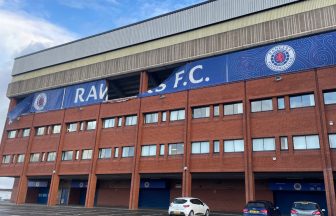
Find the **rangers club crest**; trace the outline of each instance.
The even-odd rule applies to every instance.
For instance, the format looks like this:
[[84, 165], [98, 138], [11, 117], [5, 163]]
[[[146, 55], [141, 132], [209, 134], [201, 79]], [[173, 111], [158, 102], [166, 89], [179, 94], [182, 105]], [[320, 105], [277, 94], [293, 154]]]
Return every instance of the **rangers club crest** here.
[[40, 111], [44, 109], [47, 102], [47, 97], [46, 93], [41, 93], [37, 95], [34, 101], [33, 106], [37, 111]]
[[265, 62], [268, 68], [274, 71], [284, 71], [291, 67], [293, 64], [295, 60], [296, 56], [295, 50], [290, 46], [286, 45], [279, 45], [270, 49], [267, 53], [265, 58]]

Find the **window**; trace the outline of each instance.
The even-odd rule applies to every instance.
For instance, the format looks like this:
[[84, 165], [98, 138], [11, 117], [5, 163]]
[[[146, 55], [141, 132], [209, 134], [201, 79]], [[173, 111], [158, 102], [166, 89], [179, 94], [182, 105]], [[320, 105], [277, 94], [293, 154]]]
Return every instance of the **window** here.
[[61, 125], [54, 125], [53, 128], [52, 133], [55, 134], [59, 134], [61, 131]]
[[290, 108], [295, 108], [306, 107], [315, 106], [314, 95], [315, 94], [305, 94], [307, 95], [290, 96]]
[[200, 107], [196, 108], [193, 108], [192, 110], [192, 114], [193, 118], [206, 118], [210, 116], [210, 107]]
[[133, 146], [130, 146], [126, 147], [122, 147], [122, 156], [123, 158], [128, 157], [134, 157], [134, 148]]
[[108, 119], [104, 119], [103, 122], [103, 128], [110, 128], [115, 127], [115, 118], [110, 118]]
[[62, 161], [68, 161], [72, 160], [73, 155], [73, 151], [63, 151], [62, 154]]
[[76, 150], [75, 155], [75, 160], [79, 160], [79, 155], [80, 151], [78, 150]]
[[145, 124], [156, 123], [158, 122], [158, 113], [149, 113], [145, 114]]
[[215, 105], [213, 108], [213, 114], [215, 117], [219, 116], [219, 105]]
[[122, 127], [123, 122], [123, 118], [121, 117], [119, 117], [118, 120], [118, 127]]
[[115, 147], [114, 150], [114, 157], [117, 158], [119, 157], [119, 147]]
[[216, 141], [213, 141], [213, 152], [215, 153], [219, 153], [220, 151], [220, 142], [218, 140], [214, 140]]
[[19, 154], [17, 159], [17, 163], [23, 163], [24, 161], [25, 155], [23, 154]]
[[285, 109], [285, 102], [284, 97], [278, 97], [277, 100], [278, 109], [281, 110]]
[[178, 110], [170, 111], [170, 121], [174, 121], [183, 120], [185, 119], [185, 111], [184, 109], [182, 110]]
[[111, 158], [112, 149], [110, 148], [101, 148], [103, 149], [99, 149], [99, 156], [97, 156], [101, 159]]
[[259, 139], [254, 139], [252, 140], [253, 146], [253, 151], [274, 151], [275, 149], [275, 139], [273, 138], [257, 138]]
[[332, 91], [334, 92], [325, 92], [324, 95], [324, 104], [328, 105], [329, 104], [336, 104], [336, 91]]
[[336, 134], [329, 134], [329, 142], [330, 148], [336, 148]]
[[143, 157], [150, 156], [155, 156], [156, 154], [156, 145], [144, 145], [146, 146], [142, 146], [141, 151], [141, 156], [145, 156]]
[[93, 153], [92, 149], [88, 150], [89, 149], [85, 150], [82, 150], [82, 158], [80, 159], [84, 160], [88, 160], [92, 159], [92, 151]]
[[168, 147], [168, 154], [171, 155], [179, 155], [184, 154], [184, 144], [182, 143], [177, 143], [175, 144], [169, 144]]
[[88, 121], [87, 124], [87, 130], [95, 130], [96, 128], [96, 121], [94, 120], [92, 121]]
[[32, 153], [30, 156], [30, 162], [38, 162], [40, 158], [40, 153]]
[[161, 117], [162, 121], [162, 122], [166, 122], [167, 116], [167, 112], [165, 111], [163, 112], [162, 113], [162, 119]]
[[132, 126], [137, 124], [137, 116], [135, 115], [131, 116], [127, 116], [125, 121], [125, 125], [128, 126]]
[[192, 154], [205, 154], [209, 153], [209, 143], [208, 141], [204, 141], [202, 142], [192, 142]]
[[80, 131], [84, 131], [85, 129], [85, 122], [80, 122]]
[[235, 140], [225, 140], [224, 143], [224, 152], [244, 152], [244, 140], [242, 139], [237, 139]]
[[13, 131], [8, 131], [8, 138], [10, 138], [11, 139], [16, 137], [16, 135], [17, 131], [15, 130], [11, 130]]
[[68, 132], [76, 132], [77, 130], [77, 123], [69, 123], [67, 129]]
[[37, 137], [38, 136], [44, 135], [45, 131], [45, 127], [38, 127], [36, 133]]
[[30, 128], [25, 128], [27, 129], [23, 129], [23, 133], [22, 136], [24, 137], [28, 137], [30, 134]]
[[4, 164], [9, 164], [10, 162], [10, 160], [11, 156], [9, 155], [3, 155], [2, 162]]
[[224, 105], [224, 115], [231, 115], [242, 114], [243, 112], [243, 105], [241, 102], [239, 103], [228, 104]]
[[258, 112], [269, 111], [273, 110], [273, 108], [272, 99], [263, 99], [265, 100], [252, 101], [251, 104], [251, 112]]
[[57, 160], [56, 159], [56, 152], [49, 152], [47, 157], [47, 161], [50, 162]]
[[165, 152], [165, 145], [164, 144], [160, 144], [160, 154], [159, 152], [160, 156], [163, 156]]
[[281, 138], [280, 136], [280, 146], [281, 150], [288, 150], [288, 138], [286, 136], [282, 136]]
[[297, 150], [314, 149], [319, 149], [320, 147], [319, 143], [319, 139], [318, 135], [310, 135], [308, 136], [293, 136], [293, 141], [294, 149]]

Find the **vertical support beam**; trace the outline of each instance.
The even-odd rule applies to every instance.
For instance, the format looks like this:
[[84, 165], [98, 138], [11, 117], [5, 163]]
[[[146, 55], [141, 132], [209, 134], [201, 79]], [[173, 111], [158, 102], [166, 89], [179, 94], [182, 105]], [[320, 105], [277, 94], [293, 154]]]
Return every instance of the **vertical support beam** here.
[[60, 165], [61, 161], [63, 145], [64, 143], [64, 139], [66, 132], [67, 128], [66, 127], [65, 118], [66, 110], [63, 110], [63, 115], [61, 131], [60, 137], [57, 150], [56, 156], [56, 160], [54, 165], [54, 169], [52, 174], [51, 185], [49, 191], [48, 202], [46, 203], [50, 206], [53, 206], [57, 204], [58, 200], [58, 190], [60, 181], [59, 170]]
[[90, 173], [88, 181], [88, 185], [86, 195], [85, 207], [90, 208], [94, 207], [94, 203], [96, 191], [97, 179], [97, 177], [95, 173]]
[[328, 136], [327, 123], [323, 100], [323, 93], [319, 85], [318, 75], [318, 71], [315, 69], [315, 86], [316, 92], [315, 90], [316, 102], [315, 110], [316, 116], [316, 121], [320, 139], [320, 144], [322, 160], [323, 172], [325, 188], [326, 196], [328, 211], [329, 213], [336, 212], [336, 207], [335, 190], [333, 173], [332, 168], [332, 163], [329, 145], [328, 144]]
[[95, 133], [95, 142], [93, 151], [93, 155], [91, 163], [91, 167], [88, 179], [88, 185], [86, 195], [85, 207], [90, 208], [94, 207], [94, 203], [95, 199], [96, 191], [97, 180], [96, 171], [97, 162], [99, 154], [99, 146], [101, 134], [102, 126], [103, 128], [103, 123], [100, 115], [102, 107], [102, 104], [99, 105], [99, 110], [98, 114], [96, 118], [97, 126]]
[[58, 204], [58, 189], [59, 187], [60, 179], [59, 175], [55, 174], [52, 175], [51, 183], [49, 191], [48, 200], [47, 205], [50, 206], [56, 206], [54, 205]]
[[27, 192], [28, 186], [28, 179], [26, 175], [21, 175], [20, 177], [18, 189], [18, 195], [16, 200], [16, 204], [24, 204], [26, 199]]
[[250, 201], [255, 199], [255, 182], [253, 170], [253, 152], [251, 140], [251, 132], [250, 111], [250, 105], [247, 94], [247, 90], [246, 81], [244, 81], [244, 99], [243, 103], [244, 107], [243, 114], [243, 132], [245, 145], [244, 156], [245, 179], [245, 195], [246, 203]]
[[190, 138], [192, 118], [192, 114], [190, 105], [189, 104], [189, 89], [187, 92], [187, 97], [185, 109], [186, 115], [186, 119], [184, 131], [185, 135], [184, 140], [184, 151], [183, 170], [183, 174], [182, 179], [183, 177], [182, 190], [182, 196], [191, 196], [192, 178], [192, 176], [190, 170], [190, 155], [191, 151]]
[[[132, 210], [138, 209], [139, 196], [140, 186], [140, 182], [141, 178], [139, 172], [139, 167], [141, 150], [142, 136], [143, 123], [144, 121], [142, 113], [142, 98], [138, 98], [138, 111], [137, 115], [138, 117], [138, 121], [136, 133], [136, 136], [134, 152], [135, 152], [133, 162], [133, 167], [131, 179], [130, 197], [129, 200], [129, 209], [134, 209]], [[142, 93], [148, 90], [148, 74], [146, 71], [142, 71], [140, 77], [140, 87], [139, 92]]]

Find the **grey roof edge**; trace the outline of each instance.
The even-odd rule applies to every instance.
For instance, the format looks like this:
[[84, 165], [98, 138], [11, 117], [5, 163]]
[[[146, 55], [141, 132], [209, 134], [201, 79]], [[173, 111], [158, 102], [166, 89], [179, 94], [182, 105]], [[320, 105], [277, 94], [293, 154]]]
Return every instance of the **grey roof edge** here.
[[[18, 75], [40, 69], [84, 58], [119, 49], [170, 36], [232, 19], [275, 8], [305, 0], [274, 0], [270, 1], [252, 0], [214, 0], [197, 4], [155, 17], [112, 30], [70, 42], [19, 57], [15, 59], [14, 66], [12, 72], [12, 76]], [[245, 1], [247, 1], [244, 8], [235, 9]], [[182, 15], [184, 19], [181, 19]]]

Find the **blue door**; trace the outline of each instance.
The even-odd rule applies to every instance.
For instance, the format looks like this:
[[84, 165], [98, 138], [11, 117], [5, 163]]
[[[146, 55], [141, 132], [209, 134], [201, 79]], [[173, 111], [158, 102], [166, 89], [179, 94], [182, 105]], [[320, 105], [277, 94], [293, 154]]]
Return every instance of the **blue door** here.
[[48, 199], [49, 187], [40, 187], [42, 188], [38, 188], [38, 194], [37, 203], [40, 204], [47, 204]]
[[168, 209], [170, 202], [170, 192], [169, 188], [143, 188], [145, 189], [140, 189], [139, 198], [139, 208], [149, 208], [164, 209]]
[[[290, 215], [291, 205], [292, 207], [293, 202], [298, 201], [310, 201], [318, 203], [322, 209], [326, 209], [327, 210], [326, 198], [324, 190], [323, 192], [297, 191], [274, 191], [274, 199], [275, 205], [279, 207], [281, 211], [282, 215]], [[329, 215], [327, 213], [327, 211], [325, 215]]]

